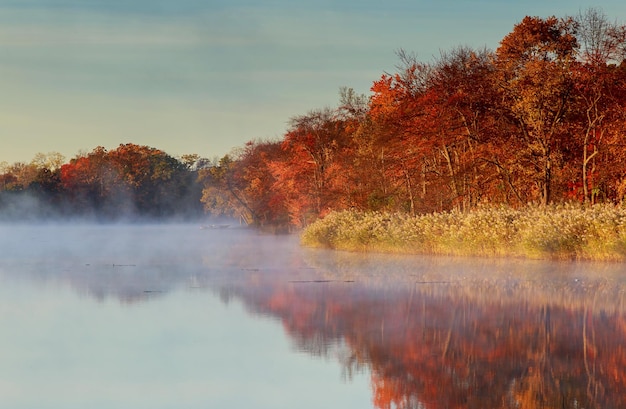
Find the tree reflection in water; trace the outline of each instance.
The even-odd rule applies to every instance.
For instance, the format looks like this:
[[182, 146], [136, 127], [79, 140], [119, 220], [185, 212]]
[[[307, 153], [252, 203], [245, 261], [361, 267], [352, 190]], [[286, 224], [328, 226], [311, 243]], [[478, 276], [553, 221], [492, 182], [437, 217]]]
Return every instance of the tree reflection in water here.
[[[309, 263], [318, 267], [318, 280], [298, 281], [261, 273], [230, 288], [231, 295], [242, 298], [251, 310], [257, 313], [279, 317], [298, 348], [316, 355], [340, 358], [347, 374], [367, 368], [371, 374], [374, 406], [381, 408], [626, 408], [626, 357], [624, 346], [626, 339], [625, 286], [617, 265], [470, 260], [454, 261], [444, 258], [399, 258], [380, 263], [370, 257], [338, 253], [312, 252]], [[600, 274], [585, 272], [604, 268]]]
[[225, 302], [238, 297], [254, 312], [279, 318], [298, 349], [317, 356], [340, 360], [347, 377], [358, 370], [370, 372], [374, 406], [381, 408], [512, 408], [626, 408], [626, 276], [623, 264], [602, 264], [513, 260], [492, 260], [410, 256], [384, 256], [301, 249], [291, 237], [265, 237], [235, 230], [208, 237], [205, 230], [183, 227], [145, 226], [122, 228], [81, 226], [64, 228], [23, 227], [2, 237], [5, 251], [0, 268], [0, 277], [70, 285], [81, 293], [102, 301], [112, 296], [127, 304], [157, 299], [176, 289], [213, 289]]

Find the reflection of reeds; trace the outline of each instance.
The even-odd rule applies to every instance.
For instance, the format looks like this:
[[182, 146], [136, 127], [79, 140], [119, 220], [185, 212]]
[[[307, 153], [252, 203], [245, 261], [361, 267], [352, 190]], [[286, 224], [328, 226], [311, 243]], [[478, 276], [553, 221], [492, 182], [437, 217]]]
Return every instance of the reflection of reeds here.
[[440, 298], [465, 299], [477, 305], [508, 305], [521, 303], [537, 306], [553, 305], [568, 309], [581, 309], [592, 307], [595, 313], [626, 312], [626, 279], [622, 263], [602, 263], [517, 259], [382, 254], [370, 254], [312, 249], [304, 253], [306, 262], [317, 269], [323, 279], [334, 281], [351, 281], [376, 287], [396, 286], [413, 289], [417, 294]]
[[302, 244], [313, 247], [324, 247], [355, 251], [377, 251], [382, 252], [485, 256], [501, 256], [598, 260], [626, 260], [626, 209], [610, 205], [584, 206], [573, 204], [546, 206], [529, 206], [516, 210], [506, 207], [482, 206], [470, 212], [450, 212], [413, 216], [403, 214], [369, 213], [350, 211], [335, 212], [307, 227], [302, 235]]

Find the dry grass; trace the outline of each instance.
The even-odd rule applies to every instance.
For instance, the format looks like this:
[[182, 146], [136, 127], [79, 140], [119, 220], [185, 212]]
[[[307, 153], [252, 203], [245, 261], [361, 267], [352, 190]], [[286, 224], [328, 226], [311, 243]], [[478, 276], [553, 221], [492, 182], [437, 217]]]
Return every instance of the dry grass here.
[[574, 204], [547, 206], [529, 206], [516, 210], [506, 207], [482, 206], [468, 213], [455, 212], [437, 213], [412, 217], [404, 214], [372, 213], [349, 211], [334, 212], [307, 227], [301, 237], [302, 244], [311, 247], [324, 247], [343, 250], [424, 254], [431, 254], [579, 259], [592, 260], [626, 260], [626, 208], [610, 205], [585, 206]]

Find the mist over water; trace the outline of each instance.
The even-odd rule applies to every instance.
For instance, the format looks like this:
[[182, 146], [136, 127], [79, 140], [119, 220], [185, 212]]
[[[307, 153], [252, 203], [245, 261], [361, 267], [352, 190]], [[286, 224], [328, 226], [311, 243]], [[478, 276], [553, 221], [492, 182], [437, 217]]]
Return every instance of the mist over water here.
[[623, 264], [359, 254], [300, 248], [297, 235], [268, 235], [231, 223], [228, 227], [196, 223], [163, 224], [137, 223], [16, 223], [0, 225], [0, 349], [4, 353], [0, 374], [0, 408], [184, 408], [217, 407], [223, 408], [416, 407], [443, 408], [451, 407], [512, 408], [523, 404], [548, 407], [588, 407], [617, 408], [624, 406], [626, 346], [626, 276]]
[[[219, 277], [245, 269], [268, 265], [273, 259], [269, 249], [278, 250], [285, 246], [288, 240], [280, 241], [281, 237], [263, 236], [253, 230], [232, 224], [226, 229], [212, 229], [200, 224], [145, 223], [127, 224], [76, 223], [44, 224], [28, 224], [0, 225], [0, 263], [20, 269], [25, 274], [48, 280], [68, 279], [71, 284], [87, 280], [95, 286], [102, 286], [114, 291], [122, 284], [118, 280], [129, 282], [134, 281], [148, 290], [157, 283], [164, 291], [168, 291], [179, 282], [185, 282], [199, 276]], [[242, 249], [249, 249], [242, 259]]]
[[[360, 408], [370, 400], [366, 382], [347, 385], [341, 381], [341, 369], [323, 362], [312, 362], [308, 356], [294, 353], [280, 326], [273, 320], [252, 318], [240, 303], [228, 299], [223, 290], [260, 272], [282, 274], [303, 261], [297, 257], [298, 245], [296, 237], [265, 235], [233, 224], [226, 228], [210, 228], [197, 224], [13, 224], [0, 226], [0, 317], [4, 335], [0, 341], [0, 348], [5, 355], [0, 371], [0, 407], [25, 408], [104, 408], [293, 407], [294, 400], [305, 396], [311, 381], [322, 384], [333, 396], [332, 401], [344, 402], [346, 407], [355, 407], [352, 402], [360, 400]], [[312, 396], [299, 407], [324, 407], [330, 403], [321, 397]], [[285, 386], [296, 395], [285, 397]], [[353, 396], [357, 385], [362, 391]]]

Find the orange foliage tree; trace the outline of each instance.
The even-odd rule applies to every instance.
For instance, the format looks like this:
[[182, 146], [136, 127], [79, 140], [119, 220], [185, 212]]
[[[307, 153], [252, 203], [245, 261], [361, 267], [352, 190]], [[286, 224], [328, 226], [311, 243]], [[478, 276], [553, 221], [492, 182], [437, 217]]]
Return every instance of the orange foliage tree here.
[[564, 124], [572, 102], [573, 79], [571, 73], [571, 67], [574, 62], [578, 45], [575, 34], [575, 25], [572, 19], [525, 17], [501, 42], [496, 52], [496, 67], [505, 110], [513, 123], [517, 126], [516, 138], [520, 141], [517, 162], [525, 169], [528, 180], [537, 191], [537, 198], [544, 204], [550, 203], [553, 198], [554, 184], [562, 182], [558, 177], [558, 172], [569, 159], [567, 150], [563, 149], [569, 135]]
[[327, 109], [312, 111], [305, 115], [294, 117], [290, 122], [290, 127], [282, 142], [284, 154], [283, 160], [273, 163], [273, 171], [276, 178], [275, 186], [285, 200], [291, 222], [299, 227], [332, 210], [346, 208], [349, 204], [351, 187], [345, 177], [347, 171], [345, 161], [350, 159], [350, 140], [346, 128], [346, 123], [336, 110]]
[[289, 225], [287, 207], [287, 201], [283, 196], [286, 189], [276, 188], [276, 163], [281, 162], [284, 155], [280, 142], [250, 141], [232, 157], [227, 155], [220, 159], [219, 163], [215, 165], [202, 170], [199, 174], [204, 186], [202, 200], [206, 211], [212, 215], [238, 218], [247, 224], [259, 226], [273, 225], [278, 227], [285, 228]]

